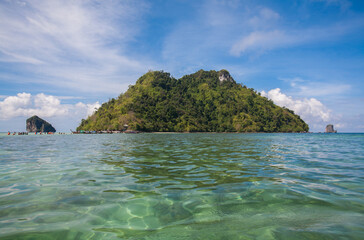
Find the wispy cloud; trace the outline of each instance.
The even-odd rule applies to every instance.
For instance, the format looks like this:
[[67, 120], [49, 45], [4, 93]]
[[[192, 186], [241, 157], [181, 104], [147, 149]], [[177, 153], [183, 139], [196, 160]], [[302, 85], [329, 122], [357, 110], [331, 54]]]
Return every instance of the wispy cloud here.
[[[38, 74], [38, 78], [28, 79], [24, 78], [23, 81], [30, 82], [46, 83], [60, 87], [77, 88], [81, 91], [114, 91], [119, 93], [131, 79], [125, 77], [139, 74], [148, 68], [147, 64], [133, 58], [127, 51], [127, 45], [136, 35], [140, 30], [140, 20], [147, 7], [143, 1], [103, 1], [102, 4], [96, 1], [89, 0], [85, 1], [35, 1], [5, 1], [0, 3], [0, 61], [9, 63], [14, 62], [22, 63], [22, 71]], [[108, 89], [100, 88], [100, 80], [107, 86], [113, 86]]]
[[[192, 12], [193, 17], [182, 20], [176, 23], [173, 29], [165, 38], [162, 51], [162, 57], [169, 69], [180, 71], [181, 62], [188, 62], [189, 69], [197, 70], [205, 66], [214, 66], [226, 64], [226, 59], [231, 57], [229, 51], [231, 47], [242, 34], [258, 28], [264, 30], [273, 26], [279, 21], [280, 15], [275, 11], [269, 8], [262, 6], [257, 6], [240, 1], [222, 1], [215, 0], [211, 1], [202, 1]], [[183, 74], [187, 72], [182, 70]]]
[[347, 94], [352, 88], [352, 85], [336, 81], [326, 82], [309, 81], [298, 77], [292, 78], [279, 78], [279, 79], [289, 83], [292, 88], [291, 92], [298, 96], [305, 97], [324, 97], [333, 96], [337, 97], [338, 95]]
[[[282, 48], [288, 48], [308, 44], [323, 42], [330, 42], [363, 27], [364, 25], [362, 16], [358, 16], [350, 19], [351, 20], [339, 20], [336, 22], [329, 25], [322, 25], [318, 23], [303, 27], [293, 24], [289, 24], [288, 19], [271, 9], [262, 7], [260, 10], [253, 11], [254, 16], [247, 19], [241, 19], [240, 23], [235, 24], [246, 31], [240, 31], [240, 35], [231, 46], [230, 50], [230, 54], [234, 56], [240, 56], [248, 53], [259, 55], [270, 50]], [[329, 5], [339, 5], [347, 9], [350, 5], [348, 1], [344, 0], [314, 0], [317, 1], [325, 2]], [[252, 14], [250, 9], [250, 14]], [[280, 23], [285, 22], [285, 24]]]
[[364, 27], [363, 18], [359, 16], [348, 19], [340, 19], [329, 24], [322, 24], [313, 21], [311, 25], [297, 24], [298, 19], [293, 19], [289, 16], [272, 8], [247, 2], [235, 1], [215, 1], [207, 1], [203, 4], [199, 5], [194, 17], [178, 22], [171, 32], [166, 36], [162, 54], [166, 62], [178, 64], [182, 61], [187, 61], [192, 65], [205, 65], [213, 59], [216, 63], [216, 55], [222, 55], [223, 50], [226, 58], [228, 55], [238, 57], [249, 55], [258, 56], [275, 49], [285, 49], [294, 47], [335, 41], [346, 35]]
[[343, 84], [325, 83], [313, 82], [315, 83], [310, 83], [306, 86], [302, 85], [298, 86], [299, 90], [298, 94], [302, 96], [322, 97], [327, 96], [337, 95], [341, 94], [346, 93], [350, 90], [351, 90], [351, 85], [347, 84]]
[[349, 0], [309, 0], [312, 2], [320, 2], [324, 3], [328, 6], [332, 5], [335, 6], [339, 6], [342, 10], [346, 10], [350, 8], [352, 4], [351, 3]]
[[267, 50], [282, 46], [287, 46], [295, 41], [284, 32], [279, 30], [267, 31], [269, 32], [258, 31], [252, 32], [246, 36], [242, 38], [231, 47], [230, 53], [235, 56], [239, 56], [249, 50], [261, 52]]
[[248, 53], [255, 53], [261, 54], [267, 51], [279, 48], [287, 48], [305, 44], [325, 41], [329, 42], [355, 29], [359, 26], [363, 26], [364, 24], [357, 21], [345, 22], [332, 26], [320, 27], [314, 27], [306, 29], [295, 30], [279, 28], [279, 27], [268, 30], [256, 30], [245, 34], [233, 44], [230, 50], [230, 54], [237, 56]]
[[269, 8], [264, 7], [259, 10], [249, 19], [248, 20], [249, 25], [250, 25], [255, 28], [264, 28], [268, 26], [271, 26], [273, 22], [274, 24], [279, 18], [280, 20], [280, 14], [276, 12]]

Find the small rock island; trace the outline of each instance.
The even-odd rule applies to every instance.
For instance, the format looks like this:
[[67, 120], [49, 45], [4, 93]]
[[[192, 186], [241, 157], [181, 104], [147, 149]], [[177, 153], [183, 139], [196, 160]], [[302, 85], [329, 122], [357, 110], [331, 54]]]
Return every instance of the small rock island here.
[[56, 132], [56, 130], [51, 124], [35, 115], [26, 120], [26, 128], [27, 132]]
[[337, 130], [334, 130], [334, 126], [332, 124], [328, 124], [326, 127], [325, 132], [328, 133], [337, 133]]

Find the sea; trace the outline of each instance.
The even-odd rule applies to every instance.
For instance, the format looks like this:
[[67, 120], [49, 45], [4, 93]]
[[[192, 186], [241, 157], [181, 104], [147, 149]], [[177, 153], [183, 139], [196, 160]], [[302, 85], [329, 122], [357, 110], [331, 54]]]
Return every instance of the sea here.
[[197, 239], [220, 240], [250, 239], [364, 239], [364, 134], [262, 133], [247, 134], [221, 133], [193, 133], [177, 134], [142, 133], [138, 134], [84, 134], [11, 136], [0, 134], [0, 239], [139, 239], [175, 239], [183, 240]]

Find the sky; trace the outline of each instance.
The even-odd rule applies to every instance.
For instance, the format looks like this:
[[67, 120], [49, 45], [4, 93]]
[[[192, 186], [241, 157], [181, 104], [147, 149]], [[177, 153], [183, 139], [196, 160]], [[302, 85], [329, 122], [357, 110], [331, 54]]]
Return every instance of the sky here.
[[202, 69], [213, 70], [227, 69], [235, 81], [254, 89], [280, 106], [284, 106], [292, 110], [308, 123], [312, 132], [323, 132], [327, 124], [332, 124], [340, 132], [364, 132], [364, 1], [360, 0], [195, 0], [104, 0], [100, 1], [88, 0], [1, 0], [0, 5], [0, 132], [11, 131], [25, 131], [25, 120], [33, 115], [37, 115], [51, 123], [58, 131], [66, 132], [77, 127], [81, 120], [94, 112], [103, 103], [112, 98], [116, 98], [145, 73], [151, 70], [163, 70], [178, 78]]

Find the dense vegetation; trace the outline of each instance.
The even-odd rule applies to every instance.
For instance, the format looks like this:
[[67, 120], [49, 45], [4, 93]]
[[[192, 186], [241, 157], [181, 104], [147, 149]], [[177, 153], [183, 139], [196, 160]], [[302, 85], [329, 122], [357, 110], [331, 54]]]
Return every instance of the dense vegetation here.
[[150, 71], [138, 79], [135, 85], [130, 86], [128, 90], [117, 98], [104, 103], [93, 115], [82, 121], [77, 130], [122, 130], [129, 129], [149, 132], [154, 131], [163, 132], [167, 131], [184, 132], [301, 132], [308, 131], [308, 125], [298, 116], [288, 109], [279, 107], [272, 102], [255, 91], [235, 82], [226, 70], [216, 71], [205, 71], [201, 70], [193, 74], [185, 76], [178, 80], [170, 76], [170, 74], [162, 71]]

